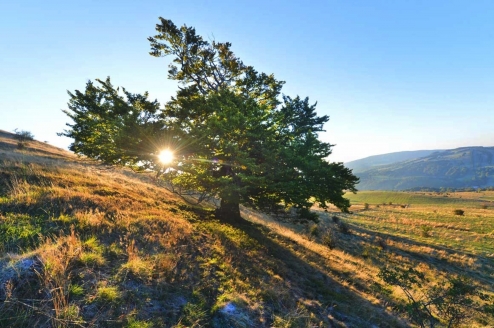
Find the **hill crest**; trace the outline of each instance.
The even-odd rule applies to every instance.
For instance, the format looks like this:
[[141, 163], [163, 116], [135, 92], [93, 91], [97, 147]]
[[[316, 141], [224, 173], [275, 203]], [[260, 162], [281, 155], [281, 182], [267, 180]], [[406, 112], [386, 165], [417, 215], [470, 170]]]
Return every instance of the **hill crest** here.
[[494, 147], [473, 146], [475, 147], [462, 147], [454, 149], [437, 151], [422, 157], [406, 160], [368, 169], [357, 174], [361, 180], [358, 186], [359, 190], [403, 190], [421, 188], [481, 188], [494, 186]]

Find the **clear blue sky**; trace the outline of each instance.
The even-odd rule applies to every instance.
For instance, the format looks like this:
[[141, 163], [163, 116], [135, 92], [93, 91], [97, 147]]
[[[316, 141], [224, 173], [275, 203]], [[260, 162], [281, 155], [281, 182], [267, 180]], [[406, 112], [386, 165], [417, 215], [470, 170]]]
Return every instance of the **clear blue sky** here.
[[245, 63], [285, 81], [284, 93], [291, 96], [299, 95], [318, 102], [318, 114], [331, 116], [322, 139], [336, 145], [330, 161], [348, 161], [372, 155], [405, 150], [451, 148], [474, 145], [494, 146], [494, 1], [345, 1], [186, 1], [109, 1], [0, 1], [0, 129], [11, 131], [16, 128], [32, 131], [36, 139], [66, 148], [71, 140], [56, 136], [70, 119], [61, 112], [68, 100], [66, 90], [83, 89], [87, 80], [111, 76], [114, 85], [120, 85], [135, 93], [148, 91], [163, 104], [176, 92], [176, 85], [166, 79], [168, 59], [150, 57], [147, 37], [156, 34], [154, 29], [160, 15], [177, 23], [194, 26], [199, 34], [220, 41], [231, 41], [233, 50]]

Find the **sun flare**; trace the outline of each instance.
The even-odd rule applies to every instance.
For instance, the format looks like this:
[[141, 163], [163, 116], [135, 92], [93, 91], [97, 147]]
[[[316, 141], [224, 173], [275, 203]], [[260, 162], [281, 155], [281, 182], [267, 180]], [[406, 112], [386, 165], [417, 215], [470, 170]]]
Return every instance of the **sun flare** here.
[[166, 150], [162, 150], [159, 154], [158, 157], [161, 163], [166, 164], [167, 164], [173, 161], [174, 157], [174, 155], [172, 151], [168, 149], [164, 149]]

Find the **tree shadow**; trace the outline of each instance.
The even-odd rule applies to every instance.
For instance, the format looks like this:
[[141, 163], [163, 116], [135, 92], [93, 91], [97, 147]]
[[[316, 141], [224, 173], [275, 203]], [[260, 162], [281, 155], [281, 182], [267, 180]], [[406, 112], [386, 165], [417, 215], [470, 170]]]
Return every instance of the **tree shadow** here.
[[[236, 268], [240, 273], [242, 280], [249, 281], [251, 288], [264, 290], [261, 294], [266, 304], [273, 313], [289, 308], [296, 309], [297, 304], [303, 304], [309, 311], [326, 320], [330, 327], [370, 327], [374, 326], [385, 327], [402, 327], [406, 325], [382, 307], [374, 304], [363, 297], [361, 292], [370, 292], [366, 282], [354, 277], [349, 278], [348, 273], [335, 271], [328, 263], [328, 259], [288, 238], [282, 236], [261, 225], [245, 221], [228, 224], [246, 234], [252, 240], [261, 246], [262, 251], [252, 252], [247, 249], [239, 247], [236, 243], [229, 241], [229, 237], [225, 235], [222, 239], [225, 244], [228, 255], [233, 258], [242, 259], [241, 263], [235, 263]], [[253, 280], [252, 276], [261, 276], [262, 280]], [[249, 274], [252, 270], [256, 271], [255, 275]], [[338, 277], [342, 281], [337, 281], [333, 276]]]

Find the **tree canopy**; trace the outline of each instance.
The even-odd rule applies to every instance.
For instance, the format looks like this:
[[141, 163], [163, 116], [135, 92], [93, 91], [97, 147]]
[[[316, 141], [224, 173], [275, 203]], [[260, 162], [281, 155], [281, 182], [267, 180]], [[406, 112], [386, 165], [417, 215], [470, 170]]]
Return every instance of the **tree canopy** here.
[[[154, 170], [177, 192], [188, 192], [220, 199], [221, 203], [217, 213], [221, 218], [240, 218], [239, 203], [268, 211], [283, 206], [293, 206], [303, 213], [316, 203], [325, 209], [330, 203], [347, 212], [350, 202], [343, 197], [346, 191], [354, 191], [358, 179], [341, 163], [330, 163], [326, 159], [331, 153], [332, 145], [319, 140], [318, 136], [329, 117], [316, 115], [316, 104], [310, 104], [308, 98], [292, 97], [280, 94], [284, 82], [276, 80], [274, 76], [258, 72], [251, 66], [245, 65], [231, 50], [231, 44], [205, 40], [190, 26], [177, 27], [172, 21], [161, 18], [156, 27], [157, 35], [149, 38], [152, 57], [172, 57], [168, 72], [168, 78], [178, 81], [179, 85], [176, 95], [161, 108], [157, 101], [150, 101], [147, 94], [135, 94], [113, 87], [109, 78], [105, 81], [97, 80], [100, 86], [96, 86], [91, 81], [87, 83], [85, 92], [70, 93], [69, 109], [64, 111], [74, 122], [61, 134], [75, 139], [70, 148], [74, 152], [98, 159], [106, 163], [130, 166], [137, 170]], [[174, 151], [175, 161], [166, 167], [159, 163], [156, 155], [165, 147]]]

